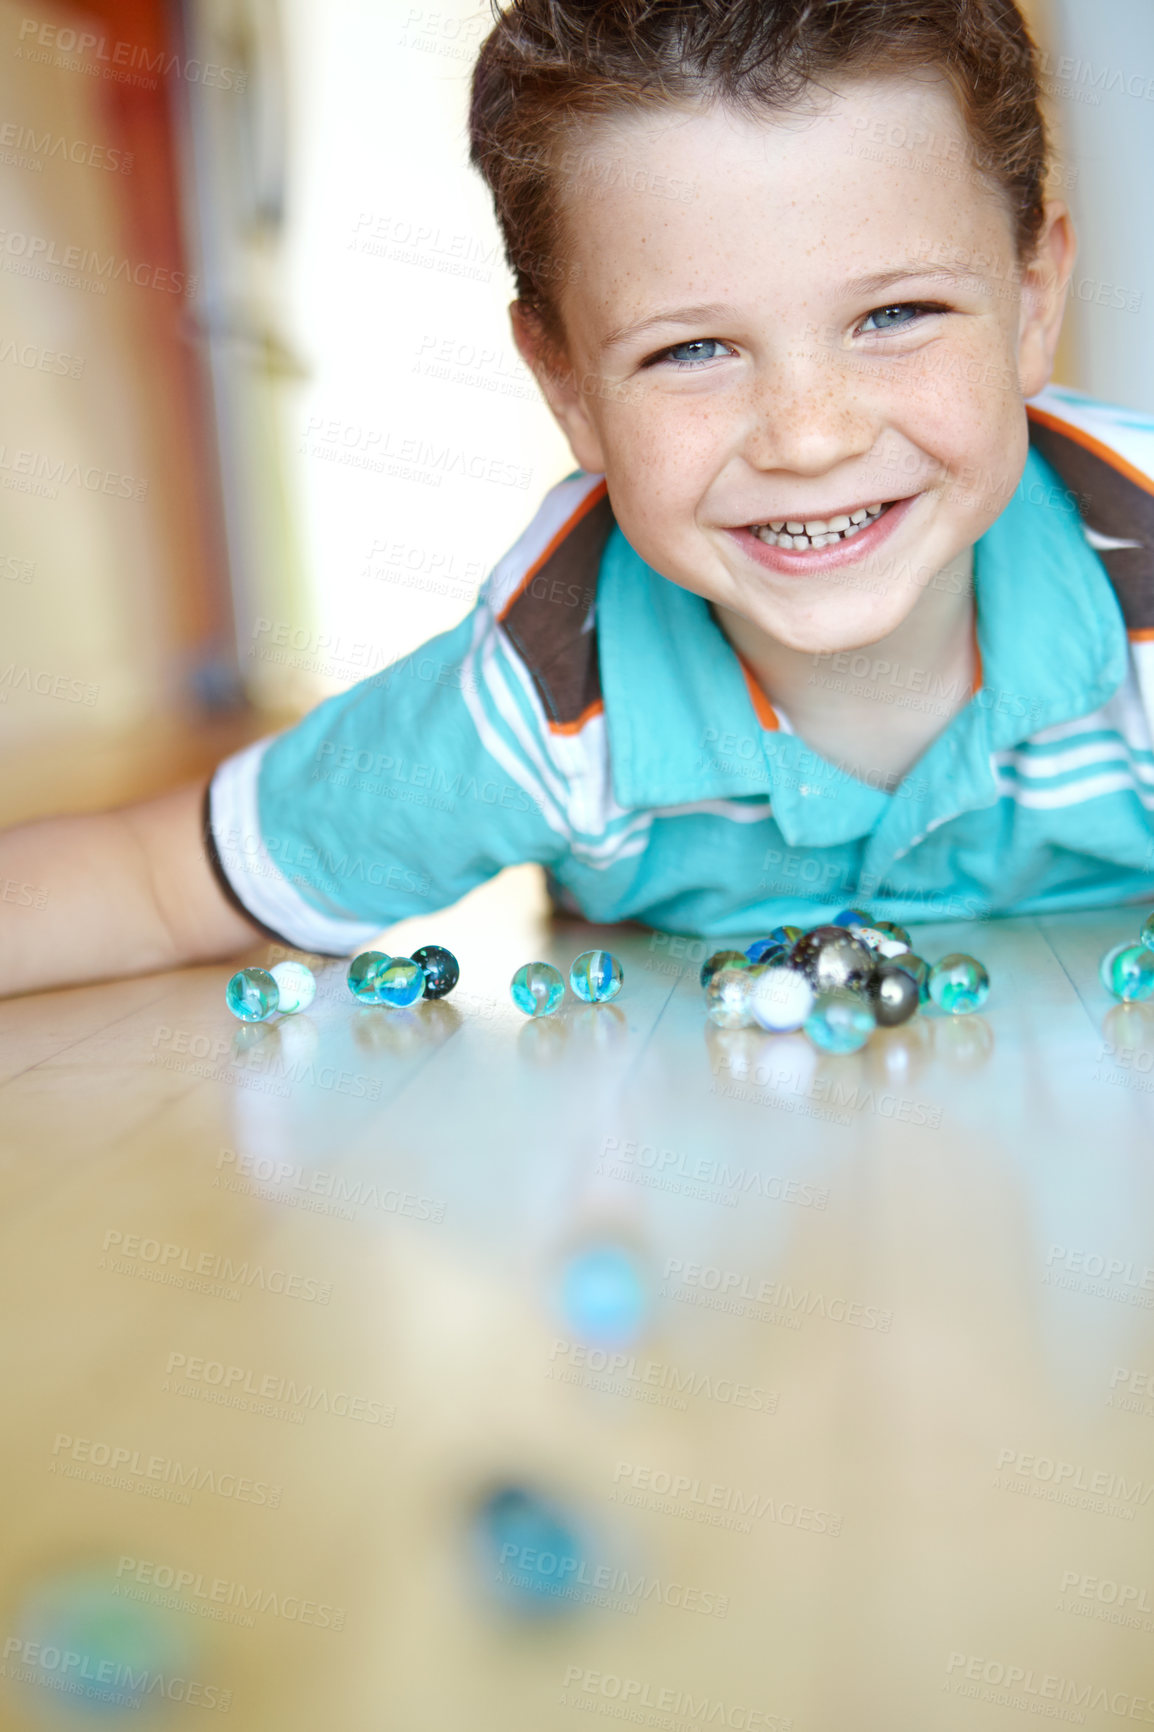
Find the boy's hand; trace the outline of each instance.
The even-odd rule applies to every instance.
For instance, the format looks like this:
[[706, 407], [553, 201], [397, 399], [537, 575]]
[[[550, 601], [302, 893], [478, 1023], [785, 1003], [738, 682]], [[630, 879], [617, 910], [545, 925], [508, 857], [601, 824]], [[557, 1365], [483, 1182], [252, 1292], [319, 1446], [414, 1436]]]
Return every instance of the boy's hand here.
[[0, 833], [0, 996], [223, 959], [254, 944], [261, 934], [227, 902], [209, 866], [202, 834], [203, 782], [115, 812], [40, 820]]

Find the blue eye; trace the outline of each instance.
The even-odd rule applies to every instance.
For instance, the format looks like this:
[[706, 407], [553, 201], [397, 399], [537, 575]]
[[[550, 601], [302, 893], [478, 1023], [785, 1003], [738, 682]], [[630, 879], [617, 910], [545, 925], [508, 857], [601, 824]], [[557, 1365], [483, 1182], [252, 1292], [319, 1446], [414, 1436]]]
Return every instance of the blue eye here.
[[[702, 352], [710, 350], [723, 350], [725, 346], [718, 339], [700, 339], [685, 342], [671, 347], [652, 359], [656, 361], [667, 359], [672, 361], [674, 366], [681, 368], [693, 368], [698, 362], [716, 359], [716, 355]], [[688, 354], [688, 359], [678, 359], [680, 354]]]
[[876, 309], [867, 314], [861, 328], [865, 329], [870, 319], [884, 321], [874, 326], [875, 332], [903, 328], [911, 322], [926, 313], [944, 312], [949, 309], [937, 304], [911, 303], [899, 303]]

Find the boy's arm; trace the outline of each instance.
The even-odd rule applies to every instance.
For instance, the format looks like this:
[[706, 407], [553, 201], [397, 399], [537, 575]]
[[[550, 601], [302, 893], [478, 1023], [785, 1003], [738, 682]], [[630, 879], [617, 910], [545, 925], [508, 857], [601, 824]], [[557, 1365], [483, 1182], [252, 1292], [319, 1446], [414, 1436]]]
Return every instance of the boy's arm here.
[[208, 861], [202, 830], [203, 781], [115, 812], [40, 820], [0, 833], [0, 996], [222, 959], [253, 945], [262, 934], [226, 900]]

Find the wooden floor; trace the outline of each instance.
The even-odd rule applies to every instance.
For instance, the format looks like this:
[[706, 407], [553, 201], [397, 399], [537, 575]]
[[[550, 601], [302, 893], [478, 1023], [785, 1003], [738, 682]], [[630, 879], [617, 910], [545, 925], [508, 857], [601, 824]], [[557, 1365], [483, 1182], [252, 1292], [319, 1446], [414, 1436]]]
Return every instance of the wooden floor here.
[[[535, 869], [515, 869], [436, 920], [394, 928], [383, 949], [444, 941], [460, 955], [463, 980], [451, 999], [404, 1013], [356, 1006], [332, 962], [308, 1015], [244, 1029], [225, 1011], [225, 966], [44, 995], [0, 1004], [0, 1269], [5, 1289], [1, 1728], [209, 1725], [223, 1709], [243, 1732], [538, 1732], [609, 1718], [636, 1725], [888, 1732], [1026, 1726], [1031, 1715], [1097, 1728], [1154, 1721], [1154, 1012], [1110, 1005], [1096, 978], [1099, 954], [1138, 926], [1143, 910], [917, 929], [926, 956], [971, 948], [994, 982], [986, 1013], [958, 1020], [925, 1013], [849, 1058], [821, 1057], [803, 1040], [707, 1027], [697, 977], [701, 950], [641, 932], [550, 923]], [[498, 1485], [522, 1487], [564, 1510], [582, 1548], [566, 1597], [523, 1602], [477, 1540], [477, 1501]], [[536, 956], [559, 964], [601, 942], [622, 957], [626, 984], [617, 1002], [528, 1023], [507, 997], [513, 968]], [[563, 1295], [562, 1274], [584, 1250], [609, 1243], [629, 1254], [645, 1285], [643, 1316], [610, 1340]], [[546, 1563], [513, 1557], [538, 1582]]]

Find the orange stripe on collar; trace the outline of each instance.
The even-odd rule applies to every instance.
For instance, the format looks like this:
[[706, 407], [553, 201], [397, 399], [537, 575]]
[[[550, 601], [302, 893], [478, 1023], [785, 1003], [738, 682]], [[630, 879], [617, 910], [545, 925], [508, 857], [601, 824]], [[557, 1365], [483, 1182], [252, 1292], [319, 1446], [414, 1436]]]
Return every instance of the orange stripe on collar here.
[[551, 556], [579, 522], [607, 495], [607, 481], [603, 480], [591, 490], [551, 538], [542, 552], [525, 573], [513, 594], [507, 600], [498, 617], [504, 621], [517, 601]]
[[1148, 493], [1154, 493], [1154, 480], [1130, 463], [1115, 450], [1072, 422], [1035, 407], [1027, 406], [1027, 418], [1064, 435], [1097, 456]]
[[604, 712], [604, 704], [603, 699], [599, 698], [592, 703], [574, 720], [566, 722], [559, 722], [549, 721], [548, 725], [551, 733], [565, 735], [577, 735], [596, 715]]
[[779, 719], [752, 670], [740, 653], [734, 650], [746, 681], [750, 698], [758, 720], [763, 729], [776, 731], [780, 729]]

